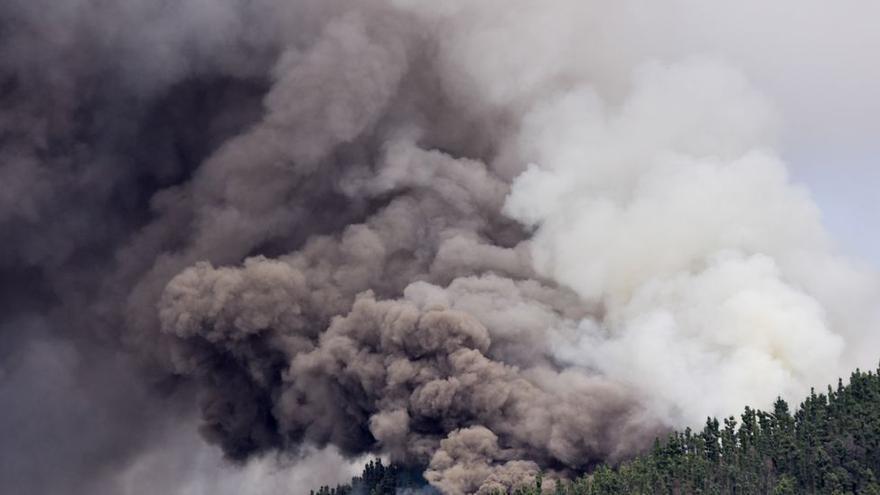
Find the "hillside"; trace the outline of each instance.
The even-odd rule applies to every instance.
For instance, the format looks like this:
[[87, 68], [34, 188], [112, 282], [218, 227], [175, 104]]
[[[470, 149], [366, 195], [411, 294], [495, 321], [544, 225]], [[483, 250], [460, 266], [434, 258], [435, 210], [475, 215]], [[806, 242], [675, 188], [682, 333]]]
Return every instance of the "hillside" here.
[[[658, 439], [650, 451], [619, 466], [601, 466], [573, 482], [554, 483], [549, 487], [539, 479], [531, 486], [517, 488], [513, 493], [520, 495], [531, 495], [541, 492], [559, 495], [664, 494], [758, 494], [781, 495], [785, 494], [880, 495], [880, 373], [855, 370], [846, 385], [840, 379], [836, 387], [829, 386], [826, 393], [811, 393], [794, 412], [784, 400], [778, 399], [770, 412], [746, 407], [739, 419], [732, 416], [724, 419], [709, 418], [701, 431], [695, 432], [690, 429], [674, 433], [664, 440]], [[373, 495], [396, 494], [400, 488], [418, 486], [425, 483], [409, 471], [375, 461], [367, 465], [362, 476], [353, 480], [352, 484], [332, 489], [325, 487], [314, 493], [322, 495], [358, 493]]]

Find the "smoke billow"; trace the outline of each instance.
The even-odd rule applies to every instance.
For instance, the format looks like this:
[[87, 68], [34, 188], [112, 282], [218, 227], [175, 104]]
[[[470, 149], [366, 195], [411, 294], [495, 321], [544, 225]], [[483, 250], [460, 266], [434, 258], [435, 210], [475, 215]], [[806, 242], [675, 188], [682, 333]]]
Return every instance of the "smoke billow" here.
[[[657, 10], [654, 21], [590, 1], [536, 5], [526, 2], [305, 1], [61, 2], [11, 0], [0, 6], [0, 219], [5, 239], [1, 246], [0, 391], [19, 400], [0, 415], [5, 436], [0, 486], [27, 493], [118, 492], [154, 465], [194, 491], [204, 487], [155, 459], [163, 444], [184, 452], [199, 449], [179, 429], [197, 416], [202, 437], [239, 463], [279, 452], [306, 465], [345, 465], [345, 459], [373, 453], [426, 469], [424, 477], [444, 494], [482, 493], [527, 482], [540, 471], [559, 478], [638, 452], [663, 430], [801, 393], [851, 367], [873, 363], [878, 279], [836, 253], [807, 190], [793, 183], [777, 151], [778, 117], [767, 96], [756, 90], [744, 74], [716, 57], [688, 55], [668, 33], [669, 12]], [[58, 476], [29, 477], [43, 451], [55, 452]], [[60, 441], [78, 454], [53, 448]]]

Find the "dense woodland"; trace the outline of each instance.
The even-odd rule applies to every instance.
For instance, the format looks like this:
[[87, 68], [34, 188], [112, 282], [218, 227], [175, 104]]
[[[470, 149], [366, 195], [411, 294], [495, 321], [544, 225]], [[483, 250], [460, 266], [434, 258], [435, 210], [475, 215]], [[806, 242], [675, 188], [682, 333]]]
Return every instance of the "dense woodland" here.
[[[511, 493], [518, 495], [550, 494], [559, 495], [652, 494], [825, 494], [880, 495], [880, 372], [863, 372], [856, 370], [846, 386], [840, 379], [836, 388], [829, 386], [826, 393], [811, 393], [793, 413], [785, 401], [777, 399], [771, 412], [746, 408], [739, 419], [732, 416], [721, 420], [709, 418], [700, 433], [689, 430], [673, 433], [663, 441], [658, 439], [650, 451], [619, 466], [602, 466], [573, 482], [547, 484], [539, 477], [532, 486], [520, 487]], [[393, 466], [384, 466], [379, 460], [368, 463], [361, 477], [353, 479], [352, 484], [331, 489], [324, 486], [313, 495], [395, 495], [400, 488], [423, 485], [424, 481], [412, 472]]]
[[385, 466], [380, 458], [367, 463], [361, 475], [352, 479], [351, 484], [339, 485], [334, 488], [323, 486], [319, 489], [310, 491], [310, 495], [406, 495], [411, 492], [421, 495], [440, 494], [429, 487], [421, 475], [419, 470], [406, 469], [395, 465]]

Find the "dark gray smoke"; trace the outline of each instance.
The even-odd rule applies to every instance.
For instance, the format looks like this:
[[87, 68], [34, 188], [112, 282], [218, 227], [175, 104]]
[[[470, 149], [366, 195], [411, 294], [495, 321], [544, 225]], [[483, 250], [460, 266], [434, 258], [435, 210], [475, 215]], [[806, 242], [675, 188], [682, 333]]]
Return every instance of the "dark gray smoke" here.
[[[765, 111], [740, 78], [714, 66], [639, 72], [632, 98], [622, 102], [611, 64], [590, 52], [586, 63], [535, 57], [583, 42], [581, 32], [550, 29], [564, 18], [586, 18], [578, 2], [565, 2], [557, 19], [450, 3], [448, 9], [404, 1], [186, 0], [182, 1], [8, 0], [0, 6], [0, 306], [0, 390], [8, 405], [0, 413], [0, 490], [15, 493], [119, 493], [130, 481], [119, 476], [167, 445], [191, 450], [179, 427], [197, 416], [201, 435], [234, 462], [279, 452], [297, 458], [328, 446], [351, 458], [370, 453], [426, 469], [425, 477], [445, 494], [473, 493], [526, 483], [541, 469], [552, 479], [635, 453], [664, 428], [727, 405], [710, 398], [683, 412], [668, 403], [702, 385], [674, 372], [717, 359], [734, 392], [727, 401], [756, 400], [743, 354], [776, 372], [788, 393], [807, 382], [811, 361], [779, 342], [743, 344], [739, 337], [707, 341], [705, 321], [718, 322], [714, 299], [666, 330], [691, 354], [670, 360], [672, 378], [659, 385], [644, 351], [657, 331], [653, 321], [689, 306], [693, 294], [723, 298], [764, 289], [766, 305], [734, 304], [732, 325], [766, 322], [780, 342], [793, 320], [810, 330], [835, 361], [845, 340], [826, 331], [819, 305], [840, 310], [799, 272], [821, 259], [831, 274], [845, 269], [829, 261], [809, 201], [791, 189], [775, 161], [762, 168], [735, 161], [763, 142]], [[730, 211], [719, 228], [695, 214], [688, 197], [716, 183], [731, 190]], [[677, 163], [685, 184], [662, 184], [682, 205], [652, 190], [656, 155], [700, 162], [697, 172]], [[742, 205], [739, 183], [766, 186], [767, 204]], [[518, 26], [524, 18], [537, 23], [518, 32], [526, 39], [508, 47], [498, 25]], [[773, 219], [804, 211], [805, 221], [782, 233]], [[755, 277], [722, 281], [726, 262]], [[735, 160], [716, 182], [714, 160]], [[690, 103], [690, 82], [710, 96]], [[776, 300], [783, 301], [786, 318], [772, 319]], [[791, 261], [779, 268], [754, 253]], [[679, 221], [698, 233], [675, 237]], [[472, 28], [503, 13], [491, 30]], [[656, 238], [658, 230], [670, 233], [671, 250]], [[730, 96], [737, 112], [715, 109]], [[654, 126], [657, 115], [683, 119]], [[849, 272], [834, 279], [851, 288]]]
[[[197, 391], [203, 436], [235, 461], [276, 449], [295, 452], [306, 446], [333, 445], [348, 454], [383, 453], [400, 462], [430, 467], [429, 479], [444, 491], [459, 493], [524, 479], [542, 467], [562, 472], [630, 451], [647, 434], [635, 400], [622, 388], [603, 378], [561, 370], [549, 353], [550, 333], [588, 314], [575, 295], [533, 274], [523, 230], [500, 214], [511, 176], [491, 167], [507, 127], [503, 112], [478, 111], [459, 100], [442, 75], [430, 26], [411, 13], [375, 2], [145, 2], [40, 2], [12, 0], [0, 7], [0, 127], [3, 314], [3, 391], [15, 404], [4, 410], [3, 487], [35, 494], [97, 490], [102, 470], [110, 472], [190, 410], [190, 388]], [[45, 461], [57, 466], [50, 477], [36, 476]], [[60, 441], [71, 450], [52, 448]]]

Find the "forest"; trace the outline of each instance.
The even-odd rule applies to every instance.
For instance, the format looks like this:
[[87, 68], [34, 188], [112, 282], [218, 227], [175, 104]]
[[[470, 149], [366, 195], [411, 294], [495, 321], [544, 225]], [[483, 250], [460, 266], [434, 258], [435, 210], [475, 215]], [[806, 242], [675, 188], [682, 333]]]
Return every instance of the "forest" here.
[[[509, 494], [522, 495], [702, 494], [711, 495], [761, 494], [772, 495], [817, 494], [842, 495], [880, 495], [880, 368], [875, 372], [857, 370], [851, 374], [848, 385], [839, 379], [836, 387], [828, 386], [826, 393], [811, 392], [794, 412], [784, 400], [778, 398], [770, 411], [757, 410], [747, 406], [739, 417], [708, 418], [701, 431], [685, 430], [671, 433], [666, 439], [656, 439], [650, 450], [617, 466], [602, 465], [574, 480], [548, 482], [540, 474], [530, 486], [515, 487]], [[387, 466], [377, 459], [367, 464], [361, 476], [352, 479], [351, 483], [333, 488], [325, 486], [312, 491], [311, 495], [397, 495], [421, 489], [420, 493], [435, 493], [414, 470], [394, 465]]]

